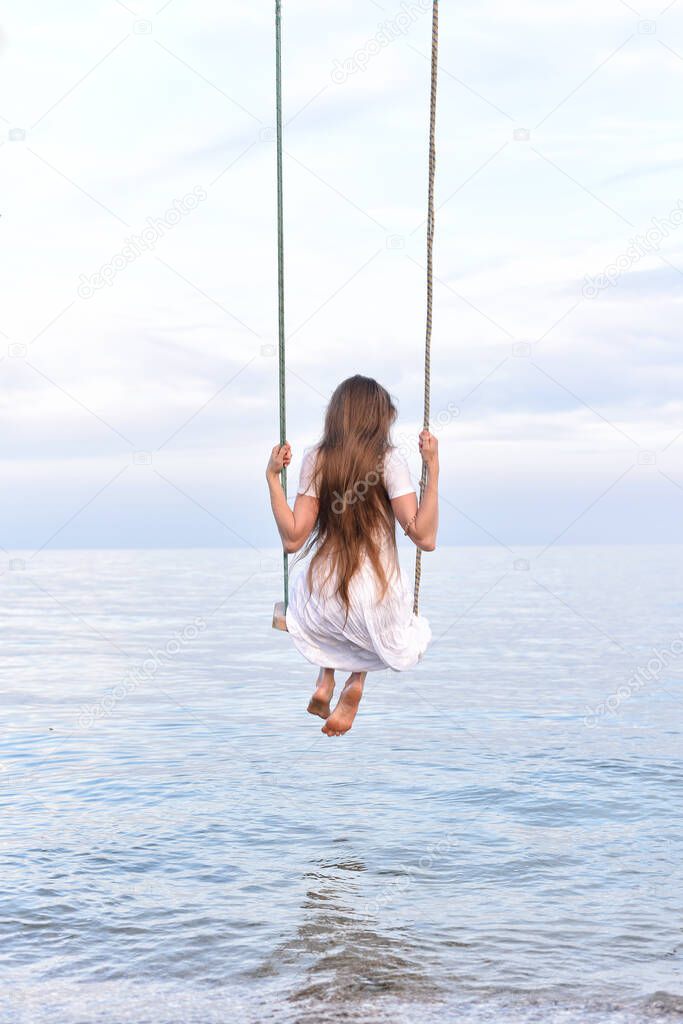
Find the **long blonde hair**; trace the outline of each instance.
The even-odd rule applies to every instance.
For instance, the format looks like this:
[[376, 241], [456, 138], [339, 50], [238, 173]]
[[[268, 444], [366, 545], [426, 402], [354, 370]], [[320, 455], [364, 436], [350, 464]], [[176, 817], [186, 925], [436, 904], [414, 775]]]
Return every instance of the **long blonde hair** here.
[[314, 479], [319, 505], [318, 518], [304, 554], [317, 547], [308, 570], [309, 587], [313, 587], [313, 576], [317, 569], [323, 569], [323, 585], [332, 582], [348, 617], [351, 582], [367, 557], [377, 579], [379, 601], [386, 593], [390, 581], [381, 555], [383, 547], [389, 550], [395, 565], [397, 560], [394, 512], [384, 484], [384, 461], [390, 446], [390, 431], [398, 413], [388, 392], [373, 379], [357, 375], [342, 382], [333, 393], [327, 409], [323, 437], [318, 447]]

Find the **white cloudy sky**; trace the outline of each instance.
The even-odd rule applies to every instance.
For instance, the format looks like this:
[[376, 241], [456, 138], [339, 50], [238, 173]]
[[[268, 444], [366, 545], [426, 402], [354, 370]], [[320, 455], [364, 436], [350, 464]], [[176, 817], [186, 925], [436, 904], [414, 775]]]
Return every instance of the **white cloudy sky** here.
[[[273, 4], [254, 0], [66, 0], [61, 4], [12, 0], [3, 9], [0, 31], [0, 124], [2, 299], [0, 310], [0, 543], [6, 548], [266, 544], [272, 541], [262, 468], [277, 433], [275, 337], [276, 313], [273, 111]], [[630, 240], [671, 215], [681, 199], [680, 101], [683, 78], [683, 1], [575, 0], [574, 4], [442, 2], [434, 416], [456, 409], [441, 427], [445, 541], [506, 543], [678, 541], [683, 498], [683, 379], [679, 329], [683, 280], [683, 229], [673, 228], [657, 250], [629, 266], [614, 285], [586, 298], [583, 283], [628, 252]], [[425, 4], [352, 0], [342, 5], [285, 0], [286, 156], [290, 437], [297, 453], [317, 437], [327, 396], [341, 377], [358, 371], [379, 377], [401, 403], [400, 436], [414, 436], [420, 419], [424, 300], [424, 225], [429, 17]], [[79, 283], [107, 267], [133, 236], [197, 188], [207, 199], [89, 299], [79, 296]], [[410, 24], [389, 46], [371, 46], [381, 25], [408, 11]], [[340, 83], [333, 70], [367, 63]]]

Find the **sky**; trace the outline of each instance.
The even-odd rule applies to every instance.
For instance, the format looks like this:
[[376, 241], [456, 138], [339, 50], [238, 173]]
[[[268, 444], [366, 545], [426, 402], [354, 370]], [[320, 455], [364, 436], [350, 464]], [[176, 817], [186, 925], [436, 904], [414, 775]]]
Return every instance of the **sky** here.
[[[230, 0], [66, 0], [61, 4], [10, 1], [0, 21], [0, 274], [0, 544], [6, 552], [57, 548], [274, 546], [264, 478], [265, 462], [278, 434], [273, 4]], [[679, 542], [683, 495], [683, 364], [679, 327], [683, 290], [683, 204], [680, 100], [683, 77], [683, 1], [576, 0], [571, 6], [531, 0], [451, 3], [441, 3], [441, 30], [432, 423], [441, 445], [442, 542], [454, 544], [528, 545]], [[353, 372], [377, 376], [396, 398], [401, 412], [395, 436], [418, 474], [425, 311], [425, 222], [431, 9], [427, 1], [351, 0], [342, 5], [284, 0], [285, 156], [289, 439], [295, 450], [294, 483], [303, 449], [318, 438], [326, 402], [336, 383]]]

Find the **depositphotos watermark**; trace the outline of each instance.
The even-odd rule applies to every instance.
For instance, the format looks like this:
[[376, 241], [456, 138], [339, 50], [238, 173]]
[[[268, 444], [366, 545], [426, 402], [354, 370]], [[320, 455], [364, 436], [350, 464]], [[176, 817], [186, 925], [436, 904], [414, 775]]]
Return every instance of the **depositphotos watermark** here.
[[595, 728], [600, 718], [612, 714], [616, 714], [623, 703], [650, 684], [659, 680], [664, 670], [668, 668], [670, 663], [683, 656], [683, 632], [661, 651], [653, 647], [652, 656], [644, 666], [640, 666], [631, 676], [626, 683], [620, 686], [602, 702], [591, 708], [587, 706], [583, 724], [589, 728]]
[[163, 648], [149, 651], [148, 655], [138, 667], [131, 669], [115, 687], [95, 704], [81, 707], [78, 718], [78, 724], [81, 729], [90, 729], [95, 723], [112, 715], [118, 705], [139, 688], [152, 680], [163, 666], [172, 662], [188, 645], [199, 637], [207, 628], [206, 620], [197, 617], [193, 622], [187, 625], [168, 640]]
[[461, 837], [450, 833], [422, 855], [417, 865], [404, 867], [402, 875], [388, 883], [376, 893], [372, 900], [367, 901], [360, 911], [368, 915], [374, 915], [398, 898], [404, 895], [416, 881], [420, 880], [421, 874], [433, 870], [435, 863], [450, 854], [461, 842]]
[[355, 483], [353, 488], [346, 491], [343, 496], [338, 492], [334, 492], [334, 501], [332, 502], [331, 509], [335, 514], [340, 515], [349, 507], [359, 502], [363, 502], [368, 491], [372, 487], [379, 485], [383, 478], [383, 471], [384, 459], [382, 459], [375, 470], [373, 470], [362, 480]]
[[[350, 506], [363, 501], [370, 488], [376, 486], [382, 482], [384, 478], [385, 455], [376, 467], [362, 480], [356, 482], [352, 488], [346, 491], [343, 495], [338, 492], [334, 492], [334, 500], [331, 506], [333, 513], [340, 515]], [[406, 458], [410, 455], [420, 451], [419, 436], [415, 437], [407, 434], [400, 434], [395, 437], [394, 449], [401, 457]], [[435, 422], [440, 428], [460, 417], [460, 409], [451, 401], [446, 409], [439, 411]]]
[[99, 290], [105, 287], [111, 287], [116, 277], [141, 256], [154, 250], [159, 241], [185, 217], [195, 210], [200, 203], [206, 200], [208, 194], [203, 187], [198, 186], [182, 198], [175, 200], [172, 207], [168, 209], [162, 217], [148, 217], [146, 227], [138, 234], [132, 235], [125, 239], [125, 245], [110, 261], [102, 266], [99, 271], [91, 275], [81, 274], [79, 279], [78, 296], [83, 299], [89, 299]]
[[[430, 421], [430, 433], [435, 434], [441, 429], [451, 424], [461, 416], [461, 409], [452, 400], [448, 405], [437, 413], [436, 417]], [[399, 452], [405, 459], [419, 451], [419, 435], [401, 433], [396, 436], [396, 447]]]
[[679, 200], [677, 204], [663, 220], [654, 216], [651, 220], [651, 226], [646, 232], [637, 235], [629, 241], [628, 248], [621, 254], [599, 274], [594, 277], [586, 275], [582, 292], [584, 298], [593, 299], [606, 289], [616, 286], [623, 274], [627, 273], [641, 260], [651, 254], [660, 251], [661, 243], [683, 224], [683, 200]]
[[432, 9], [432, 0], [418, 0], [412, 3], [403, 2], [400, 9], [390, 18], [379, 24], [378, 31], [349, 57], [343, 60], [335, 59], [331, 77], [334, 84], [343, 85], [356, 73], [365, 71], [372, 60], [392, 43], [406, 34], [412, 25], [416, 23], [421, 16]]

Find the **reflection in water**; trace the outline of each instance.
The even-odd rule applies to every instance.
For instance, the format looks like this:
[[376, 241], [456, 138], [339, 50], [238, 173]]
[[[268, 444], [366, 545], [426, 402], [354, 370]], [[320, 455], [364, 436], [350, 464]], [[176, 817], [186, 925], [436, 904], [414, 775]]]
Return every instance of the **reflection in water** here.
[[257, 972], [261, 976], [283, 974], [297, 979], [297, 984], [288, 992], [288, 1001], [292, 1007], [291, 1021], [302, 1023], [320, 1021], [322, 1012], [325, 1020], [335, 1020], [337, 1013], [346, 1020], [360, 1019], [367, 1010], [367, 1003], [378, 997], [400, 999], [402, 1003], [415, 1001], [426, 1002], [434, 992], [434, 983], [425, 970], [417, 948], [399, 928], [394, 931], [379, 927], [359, 879], [367, 868], [360, 859], [349, 858], [339, 861], [319, 860], [304, 876], [306, 891], [301, 908], [303, 916], [293, 936], [279, 944]]

